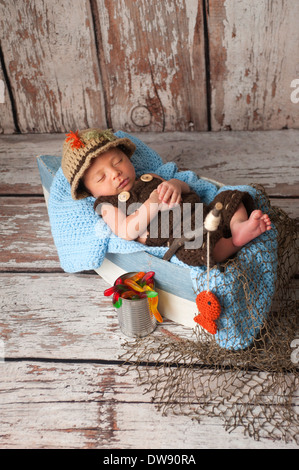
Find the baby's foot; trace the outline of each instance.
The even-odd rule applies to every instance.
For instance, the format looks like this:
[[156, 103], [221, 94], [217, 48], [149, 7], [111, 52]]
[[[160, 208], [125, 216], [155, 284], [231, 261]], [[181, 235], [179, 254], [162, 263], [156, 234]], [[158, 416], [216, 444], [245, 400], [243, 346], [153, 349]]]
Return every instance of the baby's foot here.
[[254, 210], [247, 221], [236, 223], [234, 227], [232, 227], [232, 240], [235, 247], [241, 247], [265, 232], [271, 229], [271, 222], [269, 217], [267, 214], [263, 214], [261, 210]]

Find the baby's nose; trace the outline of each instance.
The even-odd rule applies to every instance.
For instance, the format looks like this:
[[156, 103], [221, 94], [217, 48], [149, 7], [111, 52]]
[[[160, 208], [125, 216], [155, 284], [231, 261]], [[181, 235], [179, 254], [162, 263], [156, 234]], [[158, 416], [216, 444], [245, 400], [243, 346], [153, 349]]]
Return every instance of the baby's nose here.
[[112, 175], [113, 179], [117, 178], [121, 173], [122, 172], [118, 169], [114, 168], [112, 171]]

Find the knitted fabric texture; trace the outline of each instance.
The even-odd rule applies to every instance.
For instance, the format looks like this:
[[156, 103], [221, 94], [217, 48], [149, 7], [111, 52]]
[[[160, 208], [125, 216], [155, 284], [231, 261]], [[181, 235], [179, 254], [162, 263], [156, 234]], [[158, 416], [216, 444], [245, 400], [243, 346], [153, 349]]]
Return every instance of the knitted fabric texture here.
[[[222, 342], [218, 333], [213, 335], [199, 327], [194, 329], [193, 336], [183, 330], [176, 334], [177, 329], [161, 328], [145, 338], [134, 341], [129, 340], [122, 346], [125, 351], [121, 358], [127, 371], [134, 372], [137, 383], [149, 395], [148, 399], [164, 414], [183, 415], [195, 421], [206, 420], [206, 416], [217, 418], [216, 426], [222, 421], [224, 428], [231, 433], [235, 429], [242, 430], [246, 436], [258, 440], [264, 439], [264, 445], [269, 444], [269, 439], [276, 440], [278, 447], [282, 442], [299, 444], [299, 433], [298, 393], [299, 385], [298, 352], [299, 313], [296, 286], [291, 277], [298, 269], [299, 256], [298, 247], [298, 229], [295, 220], [291, 219], [282, 209], [271, 205], [270, 201], [262, 187], [258, 187], [256, 203], [259, 208], [266, 208], [277, 234], [273, 239], [273, 247], [269, 237], [264, 238], [263, 243], [258, 240], [242, 248], [237, 257], [229, 260], [214, 270], [216, 294], [221, 304], [220, 317], [213, 321], [222, 329]], [[224, 347], [225, 327], [222, 321], [224, 316], [227, 324], [227, 338], [230, 345], [234, 345], [233, 336], [243, 339], [243, 346], [247, 343], [250, 347], [229, 350]], [[197, 278], [198, 299], [203, 298], [206, 285], [206, 274], [202, 269]], [[257, 308], [260, 308], [260, 320], [265, 319], [254, 339], [250, 333], [254, 318], [258, 318]], [[273, 295], [273, 272], [277, 277], [271, 311], [267, 316], [266, 299], [270, 300]], [[274, 264], [269, 273], [263, 269], [271, 265], [271, 258]], [[252, 341], [244, 340], [250, 336]]]
[[[217, 265], [210, 272], [209, 286], [211, 291], [216, 292], [223, 311], [217, 321], [218, 330], [214, 337], [218, 344], [224, 348], [236, 350], [248, 347], [259, 332], [269, 312], [275, 288], [277, 257], [277, 231], [273, 224], [272, 230], [265, 233], [238, 252], [236, 262], [248, 276], [252, 275], [260, 281], [249, 286], [249, 292], [244, 293], [242, 281], [234, 264], [229, 265], [223, 274]], [[115, 235], [93, 209], [95, 199], [91, 197], [77, 201], [72, 199], [70, 185], [60, 168], [54, 178], [50, 193], [49, 204], [49, 214], [52, 233], [59, 257], [62, 269], [67, 272], [76, 272], [98, 268], [102, 263], [106, 253], [133, 253], [137, 251], [146, 251], [155, 256], [162, 258], [168, 247], [149, 247], [135, 241], [128, 241], [121, 239]], [[118, 131], [115, 135], [120, 138], [128, 137], [136, 146], [136, 150], [131, 159], [138, 177], [145, 173], [155, 173], [167, 180], [177, 178], [187, 183], [199, 196], [202, 202], [208, 204], [221, 192], [227, 190], [236, 190], [248, 192], [255, 201], [258, 191], [250, 186], [225, 186], [219, 190], [214, 184], [199, 178], [191, 171], [179, 171], [175, 163], [171, 162], [164, 164], [160, 156], [134, 136]], [[190, 280], [196, 292], [207, 289], [205, 266], [193, 267], [188, 266], [173, 255], [171, 262], [190, 268]], [[234, 297], [238, 297], [238, 302], [233, 302]], [[266, 210], [261, 203], [259, 208]], [[250, 297], [255, 300], [252, 304]]]
[[[200, 197], [193, 191], [181, 195], [181, 202], [180, 206], [168, 212], [164, 213], [159, 212], [157, 216], [147, 228], [148, 234], [145, 244], [148, 246], [170, 246], [177, 234], [184, 235], [184, 216], [183, 205], [188, 204], [190, 208], [190, 224], [188, 224], [188, 230], [195, 230], [199, 224], [200, 220], [196, 223], [196, 219], [203, 215], [203, 221], [206, 216], [214, 207], [217, 202], [221, 202], [223, 206], [223, 210], [221, 213], [221, 221], [217, 230], [211, 233], [210, 240], [211, 254], [214, 246], [221, 237], [230, 237], [230, 223], [231, 219], [241, 202], [243, 202], [249, 215], [253, 209], [253, 200], [247, 192], [236, 191], [224, 191], [216, 195], [215, 199], [208, 205], [204, 204], [203, 211], [196, 217], [196, 205], [201, 202]], [[142, 179], [137, 179], [126, 201], [120, 202], [117, 195], [105, 196], [98, 197], [94, 205], [95, 210], [100, 214], [101, 203], [108, 203], [119, 209], [128, 216], [131, 206], [138, 203], [143, 204], [149, 197], [152, 191], [157, 188], [161, 181], [160, 179], [154, 177], [151, 181], [142, 181]], [[205, 232], [200, 248], [185, 248], [183, 244], [176, 252], [176, 257], [189, 266], [198, 266], [207, 264], [207, 237]], [[215, 264], [215, 261], [210, 253], [210, 264]], [[163, 230], [163, 221], [167, 229], [167, 235]], [[152, 232], [156, 232], [154, 237]]]
[[200, 313], [194, 318], [195, 322], [196, 322], [204, 328], [211, 334], [216, 334], [217, 330], [217, 325], [215, 320], [217, 320], [221, 312], [221, 307], [217, 298], [212, 292], [208, 291], [203, 291], [198, 294], [196, 300], [196, 305]]

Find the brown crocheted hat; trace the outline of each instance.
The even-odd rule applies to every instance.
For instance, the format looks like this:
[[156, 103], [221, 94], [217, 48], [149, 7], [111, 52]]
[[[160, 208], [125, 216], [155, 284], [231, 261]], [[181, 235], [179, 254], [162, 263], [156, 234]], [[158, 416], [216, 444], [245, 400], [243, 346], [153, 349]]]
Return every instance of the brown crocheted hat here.
[[136, 148], [135, 144], [129, 138], [118, 138], [111, 130], [89, 129], [80, 131], [70, 132], [63, 144], [63, 153], [61, 166], [64, 174], [71, 186], [71, 194], [73, 199], [77, 200], [90, 196], [81, 181], [81, 179], [91, 163], [92, 159], [112, 148], [118, 147], [130, 158], [133, 154]]

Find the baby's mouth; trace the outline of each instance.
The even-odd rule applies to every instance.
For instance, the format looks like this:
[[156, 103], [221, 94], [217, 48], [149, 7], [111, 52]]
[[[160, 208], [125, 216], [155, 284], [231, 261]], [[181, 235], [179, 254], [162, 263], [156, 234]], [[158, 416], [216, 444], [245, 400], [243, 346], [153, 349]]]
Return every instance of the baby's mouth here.
[[125, 178], [120, 184], [118, 187], [118, 189], [123, 189], [129, 182], [129, 178]]

